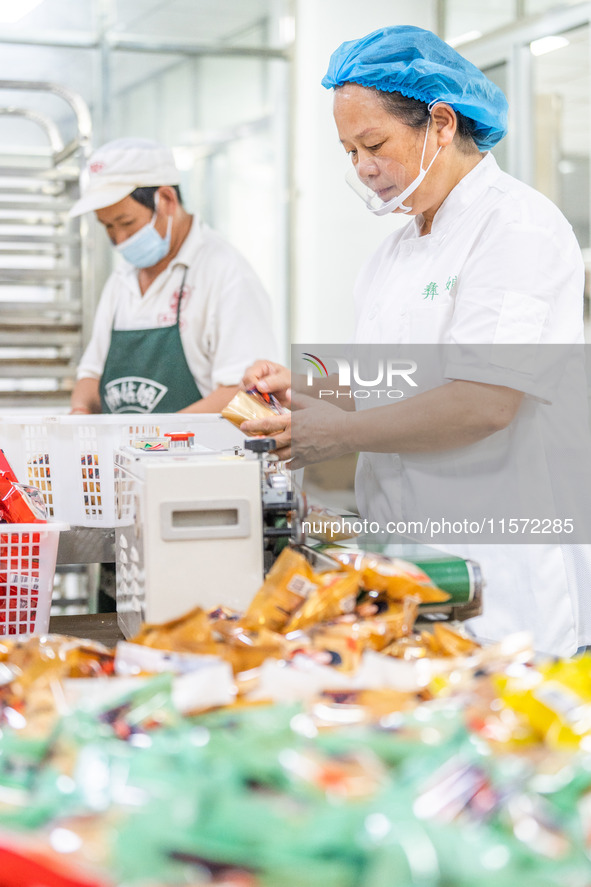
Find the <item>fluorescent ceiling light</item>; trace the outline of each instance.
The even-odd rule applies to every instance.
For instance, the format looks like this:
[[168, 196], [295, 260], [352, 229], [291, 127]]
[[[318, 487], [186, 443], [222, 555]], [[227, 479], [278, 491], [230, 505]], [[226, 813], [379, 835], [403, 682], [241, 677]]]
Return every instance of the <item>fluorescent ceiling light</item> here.
[[280, 42], [284, 45], [288, 45], [294, 42], [295, 38], [295, 17], [286, 15], [279, 18], [279, 36]]
[[478, 30], [472, 30], [447, 40], [446, 42], [453, 48], [457, 48], [456, 47], [477, 39], [482, 36], [482, 32]]
[[0, 24], [9, 23], [14, 23], [23, 18], [44, 1], [42, 0], [18, 0], [18, 3], [13, 0], [0, 0]]
[[575, 164], [571, 161], [567, 159], [563, 159], [558, 162], [558, 170], [561, 174], [566, 175], [572, 174], [576, 172], [576, 168]]
[[530, 51], [535, 56], [539, 56], [564, 47], [569, 45], [569, 40], [563, 36], [557, 35], [550, 35], [545, 37], [535, 40], [530, 43]]

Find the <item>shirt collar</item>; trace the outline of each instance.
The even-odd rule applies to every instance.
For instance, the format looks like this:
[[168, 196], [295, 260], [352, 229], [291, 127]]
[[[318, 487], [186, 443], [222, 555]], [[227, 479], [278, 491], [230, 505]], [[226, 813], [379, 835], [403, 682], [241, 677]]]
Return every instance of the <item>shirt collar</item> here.
[[[488, 187], [490, 183], [500, 172], [497, 162], [491, 153], [487, 152], [476, 166], [468, 172], [452, 190], [445, 199], [435, 215], [430, 233], [437, 235], [443, 233], [453, 219], [460, 215], [467, 207], [471, 206], [481, 193]], [[414, 219], [416, 232], [420, 233], [423, 217], [419, 215]]]
[[199, 247], [203, 239], [203, 224], [197, 214], [194, 213], [191, 227], [177, 254], [169, 265], [166, 270], [174, 268], [177, 265], [183, 265], [187, 267], [192, 263], [196, 249]]

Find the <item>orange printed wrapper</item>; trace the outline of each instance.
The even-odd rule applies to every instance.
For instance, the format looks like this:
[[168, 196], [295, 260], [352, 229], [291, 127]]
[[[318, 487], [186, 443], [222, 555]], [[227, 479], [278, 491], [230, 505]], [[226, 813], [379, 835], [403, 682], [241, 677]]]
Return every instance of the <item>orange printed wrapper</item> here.
[[413, 563], [397, 558], [391, 558], [377, 554], [334, 548], [324, 552], [343, 564], [361, 572], [364, 589], [386, 592], [392, 600], [400, 600], [409, 595], [416, 596], [421, 603], [437, 603], [447, 601], [451, 596], [435, 585], [426, 573]]
[[290, 620], [293, 614], [304, 602], [309, 594], [317, 589], [321, 577], [316, 575], [303, 555], [290, 548], [285, 548], [281, 553], [268, 573], [264, 583], [254, 596], [240, 624], [247, 629], [256, 631], [263, 627], [272, 631], [281, 632]]
[[330, 621], [342, 615], [353, 611], [361, 582], [361, 578], [359, 574], [353, 571], [344, 572], [329, 572], [315, 576], [319, 584], [317, 588], [311, 592], [305, 602], [295, 614], [285, 629], [285, 633], [306, 628], [317, 623]]

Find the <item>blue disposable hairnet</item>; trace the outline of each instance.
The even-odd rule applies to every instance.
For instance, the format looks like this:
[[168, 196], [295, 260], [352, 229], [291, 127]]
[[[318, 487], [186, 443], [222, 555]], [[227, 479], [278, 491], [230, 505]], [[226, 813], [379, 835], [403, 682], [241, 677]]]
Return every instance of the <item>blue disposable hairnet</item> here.
[[507, 102], [503, 92], [476, 67], [433, 33], [414, 26], [398, 26], [379, 29], [360, 39], [345, 42], [332, 54], [327, 72], [322, 81], [323, 86], [330, 88], [350, 82], [388, 92], [397, 92], [428, 104], [438, 101], [445, 102], [474, 122], [474, 138], [480, 150], [488, 150], [503, 138], [507, 131]]

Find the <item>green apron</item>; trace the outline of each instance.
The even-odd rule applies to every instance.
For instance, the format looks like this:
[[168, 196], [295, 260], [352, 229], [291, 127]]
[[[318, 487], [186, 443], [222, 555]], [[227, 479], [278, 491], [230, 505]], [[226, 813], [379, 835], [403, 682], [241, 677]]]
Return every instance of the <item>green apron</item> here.
[[176, 412], [199, 400], [202, 396], [187, 363], [180, 334], [180, 312], [187, 271], [185, 267], [178, 300], [176, 322], [173, 326], [133, 330], [112, 330], [110, 345], [100, 383], [100, 394], [103, 413], [160, 413]]

